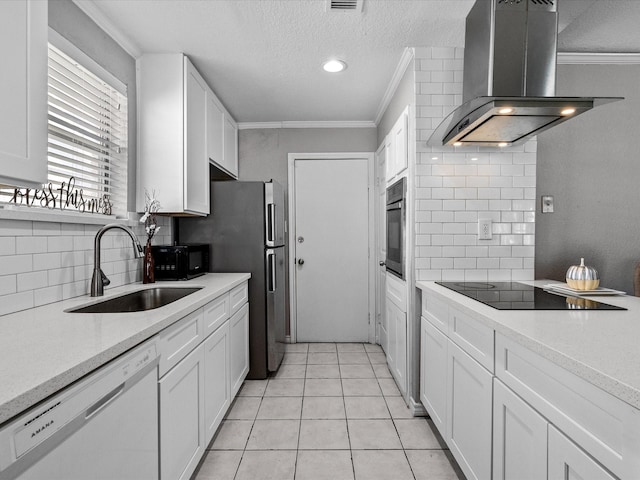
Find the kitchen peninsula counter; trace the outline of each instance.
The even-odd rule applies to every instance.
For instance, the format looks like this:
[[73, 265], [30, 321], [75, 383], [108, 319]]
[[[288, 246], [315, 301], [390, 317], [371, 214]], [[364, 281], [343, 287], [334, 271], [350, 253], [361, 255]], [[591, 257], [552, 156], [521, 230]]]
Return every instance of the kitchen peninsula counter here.
[[[249, 273], [210, 273], [189, 281], [163, 282], [145, 285], [139, 283], [108, 289], [103, 297], [94, 298], [83, 296], [7, 315], [0, 317], [0, 424], [29, 408], [158, 333], [167, 327], [250, 278]], [[125, 313], [67, 313], [68, 310], [132, 292], [144, 288], [158, 287], [203, 288], [163, 307], [145, 311]]]
[[[640, 298], [629, 296], [594, 296], [585, 298], [625, 308], [628, 310], [498, 310], [432, 282], [418, 281], [416, 286], [430, 295], [435, 295], [490, 328], [610, 394], [640, 410]], [[553, 282], [547, 281], [523, 282], [539, 287]]]

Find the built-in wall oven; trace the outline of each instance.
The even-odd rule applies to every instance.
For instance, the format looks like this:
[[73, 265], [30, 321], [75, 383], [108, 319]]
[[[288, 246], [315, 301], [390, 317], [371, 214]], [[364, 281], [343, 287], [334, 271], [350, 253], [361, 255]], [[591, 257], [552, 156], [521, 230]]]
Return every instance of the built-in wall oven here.
[[405, 279], [405, 247], [406, 213], [406, 178], [404, 177], [386, 189], [386, 225], [387, 239], [386, 258], [385, 262], [387, 271], [402, 279]]

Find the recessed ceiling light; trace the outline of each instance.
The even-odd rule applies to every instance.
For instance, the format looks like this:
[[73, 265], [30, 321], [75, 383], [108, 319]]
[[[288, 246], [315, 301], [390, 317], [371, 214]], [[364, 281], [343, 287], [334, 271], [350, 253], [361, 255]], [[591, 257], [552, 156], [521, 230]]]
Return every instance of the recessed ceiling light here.
[[500, 142], [499, 144], [498, 142], [498, 147], [505, 147], [509, 144], [505, 142]]
[[462, 142], [455, 142], [454, 141], [453, 146], [461, 146], [462, 144]]
[[330, 60], [326, 61], [323, 65], [323, 69], [327, 72], [332, 73], [337, 73], [342, 71], [346, 69], [347, 67], [346, 63], [342, 61], [333, 59], [334, 60]]
[[565, 108], [567, 109], [563, 109], [561, 112], [562, 115], [570, 115], [574, 113], [575, 113], [575, 108]]
[[513, 108], [507, 107], [508, 108], [503, 108], [499, 110], [499, 113], [502, 114], [508, 114], [513, 112]]

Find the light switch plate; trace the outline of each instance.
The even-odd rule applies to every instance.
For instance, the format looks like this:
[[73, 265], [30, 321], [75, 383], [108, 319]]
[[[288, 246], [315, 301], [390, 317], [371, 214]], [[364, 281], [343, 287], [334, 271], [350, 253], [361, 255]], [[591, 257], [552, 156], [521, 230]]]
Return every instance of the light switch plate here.
[[553, 213], [554, 211], [554, 200], [553, 196], [549, 195], [546, 195], [541, 197], [541, 212], [544, 213]]
[[492, 239], [492, 219], [478, 219], [478, 240], [487, 240]]

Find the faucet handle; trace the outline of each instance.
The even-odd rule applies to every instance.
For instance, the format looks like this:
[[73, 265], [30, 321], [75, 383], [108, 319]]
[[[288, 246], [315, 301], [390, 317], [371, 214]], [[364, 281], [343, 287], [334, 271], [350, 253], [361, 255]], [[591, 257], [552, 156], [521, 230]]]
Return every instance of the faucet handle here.
[[102, 281], [103, 286], [107, 286], [110, 284], [110, 280], [108, 278], [100, 268], [100, 274]]

